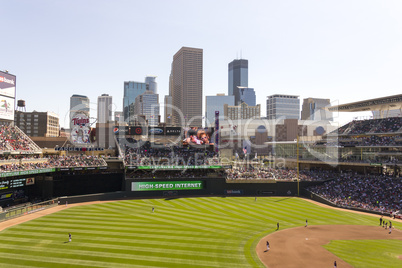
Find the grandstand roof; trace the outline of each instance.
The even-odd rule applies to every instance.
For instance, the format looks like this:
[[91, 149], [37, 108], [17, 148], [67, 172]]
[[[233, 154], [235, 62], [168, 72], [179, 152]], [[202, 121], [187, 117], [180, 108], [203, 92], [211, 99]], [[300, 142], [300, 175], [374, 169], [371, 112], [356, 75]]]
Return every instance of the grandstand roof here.
[[402, 109], [402, 94], [398, 94], [400, 95], [396, 95], [378, 98], [349, 103], [335, 106], [328, 107], [327, 109], [332, 112], [350, 112], [373, 111], [385, 111], [389, 110]]

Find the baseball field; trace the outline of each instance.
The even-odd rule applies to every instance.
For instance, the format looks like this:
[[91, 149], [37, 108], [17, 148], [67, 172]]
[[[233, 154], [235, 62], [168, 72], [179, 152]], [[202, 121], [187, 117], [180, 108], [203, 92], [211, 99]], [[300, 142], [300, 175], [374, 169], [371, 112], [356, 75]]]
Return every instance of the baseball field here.
[[[0, 267], [265, 267], [333, 267], [333, 263], [336, 259], [339, 267], [402, 267], [402, 223], [386, 217], [387, 222], [391, 219], [393, 226], [392, 233], [379, 226], [379, 217], [338, 210], [317, 205], [299, 198], [276, 197], [201, 197], [199, 198], [155, 199], [130, 200], [83, 205], [57, 206], [59, 211], [9, 227], [0, 232]], [[267, 252], [265, 242], [270, 241], [271, 249]], [[70, 232], [72, 236], [72, 242], [67, 238]], [[278, 221], [281, 227], [276, 231]], [[308, 218], [308, 228], [304, 225]]]

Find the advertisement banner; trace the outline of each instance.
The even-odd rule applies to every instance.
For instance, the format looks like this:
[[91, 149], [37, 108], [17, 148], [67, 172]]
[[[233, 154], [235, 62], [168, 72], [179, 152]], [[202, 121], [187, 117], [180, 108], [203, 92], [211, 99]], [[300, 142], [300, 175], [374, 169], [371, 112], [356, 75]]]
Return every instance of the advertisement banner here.
[[162, 127], [148, 127], [148, 135], [165, 135], [165, 129]]
[[85, 144], [89, 144], [90, 142], [90, 136], [91, 132], [90, 125], [90, 121], [87, 115], [82, 113], [79, 113], [74, 115], [71, 119], [70, 124], [71, 127], [70, 140], [73, 144], [79, 144], [77, 145]]
[[166, 127], [165, 130], [165, 135], [170, 136], [181, 136], [182, 130], [182, 128], [180, 127]]
[[0, 177], [8, 177], [17, 176], [28, 175], [46, 173], [51, 172], [55, 172], [56, 169], [54, 168], [49, 168], [45, 169], [40, 169], [30, 170], [20, 171], [8, 172], [4, 172], [0, 173]]
[[13, 98], [2, 96], [0, 96], [0, 119], [9, 120], [14, 120], [14, 116], [15, 106], [14, 108], [15, 101]]
[[0, 73], [0, 95], [6, 96], [8, 97], [15, 98], [16, 82], [16, 76], [7, 73], [1, 72]]
[[134, 127], [129, 127], [129, 131], [128, 134], [131, 135], [146, 135], [147, 133], [147, 129], [146, 127], [136, 126], [132, 126]]
[[203, 189], [203, 181], [171, 181], [155, 182], [151, 181], [153, 182], [132, 182], [132, 191], [156, 191], [160, 190], [164, 191], [179, 190], [198, 190]]
[[161, 170], [175, 170], [194, 169], [221, 169], [224, 167], [220, 165], [204, 165], [196, 166], [176, 165], [165, 165], [167, 166], [159, 165], [151, 165], [149, 166], [137, 166], [132, 168], [140, 169], [144, 169]]
[[227, 195], [243, 195], [243, 190], [241, 189], [239, 190], [224, 190], [224, 194]]

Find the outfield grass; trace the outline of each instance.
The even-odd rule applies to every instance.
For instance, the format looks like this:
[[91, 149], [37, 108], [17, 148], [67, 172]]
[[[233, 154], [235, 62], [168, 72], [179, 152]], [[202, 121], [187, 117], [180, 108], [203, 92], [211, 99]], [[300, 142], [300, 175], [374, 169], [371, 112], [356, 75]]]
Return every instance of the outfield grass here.
[[[211, 198], [151, 199], [122, 201], [74, 207], [9, 228], [0, 233], [0, 267], [263, 267], [256, 254], [255, 247], [261, 238], [276, 229], [276, 223], [280, 222], [281, 229], [303, 226], [307, 217], [310, 225], [334, 224], [378, 225], [378, 217], [374, 217], [320, 207], [298, 198], [272, 197], [259, 197], [256, 202], [253, 197], [235, 197], [231, 198], [209, 197]], [[366, 241], [367, 250], [361, 246], [357, 252], [354, 242], [332, 241], [327, 248], [351, 264], [355, 255], [359, 253], [359, 258], [366, 255], [375, 261], [363, 267], [384, 267], [376, 262], [370, 250], [374, 249], [381, 254], [392, 256], [395, 252], [386, 247], [379, 247]], [[402, 262], [396, 258], [391, 258], [386, 267], [395, 267]], [[72, 233], [72, 242], [68, 244], [68, 233]], [[402, 228], [402, 224], [394, 223], [395, 228]], [[342, 254], [338, 254], [338, 249], [342, 249]], [[151, 213], [153, 206], [156, 212]]]

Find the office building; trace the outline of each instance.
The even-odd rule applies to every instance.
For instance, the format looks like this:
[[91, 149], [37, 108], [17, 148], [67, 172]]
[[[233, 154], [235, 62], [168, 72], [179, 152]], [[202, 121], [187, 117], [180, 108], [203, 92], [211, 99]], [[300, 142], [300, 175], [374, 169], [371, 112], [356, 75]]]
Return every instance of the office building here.
[[15, 111], [14, 124], [23, 131], [26, 135], [34, 137], [58, 137], [60, 132], [59, 121], [59, 117], [57, 114], [49, 112], [36, 112], [38, 111], [29, 112]]
[[238, 86], [237, 89], [239, 101], [239, 102], [234, 104], [238, 105], [242, 103], [246, 103], [249, 106], [256, 106], [256, 96], [255, 92], [253, 88], [243, 87]]
[[[134, 121], [132, 120], [134, 119], [129, 119], [135, 115], [135, 114], [129, 112], [134, 110], [132, 105], [133, 105], [136, 99], [136, 97], [144, 93], [148, 90], [154, 93], [155, 94], [157, 94], [157, 87], [156, 76], [147, 76], [144, 83], [140, 82], [136, 82], [132, 81], [124, 82], [123, 110], [124, 120], [126, 122]], [[130, 106], [132, 107], [130, 111]]]
[[235, 105], [239, 104], [240, 98], [238, 91], [238, 87], [243, 87], [247, 88], [248, 86], [248, 60], [242, 59], [237, 59], [235, 60], [234, 60], [228, 64], [228, 95], [231, 96], [231, 95], [235, 96]]
[[82, 95], [75, 94], [70, 97], [70, 129], [72, 128], [73, 124], [71, 120], [73, 119], [76, 114], [83, 114], [87, 117], [90, 118], [90, 102], [88, 97], [83, 95]]
[[214, 126], [215, 120], [215, 112], [219, 110], [219, 119], [222, 120], [224, 119], [224, 105], [226, 104], [229, 106], [234, 106], [234, 96], [228, 96], [224, 94], [218, 94], [215, 96], [206, 96], [206, 107], [205, 126]]
[[171, 86], [170, 90], [172, 98], [172, 104], [177, 110], [173, 108], [173, 124], [179, 126], [188, 125], [202, 127], [202, 104], [203, 82], [203, 50], [198, 48], [182, 47], [173, 57], [171, 76]]
[[147, 90], [148, 90], [156, 94], [158, 94], [157, 89], [157, 82], [154, 80], [156, 80], [156, 76], [148, 76], [145, 78], [145, 82], [148, 86]]
[[300, 119], [300, 103], [299, 96], [294, 95], [274, 94], [276, 95], [267, 96], [267, 102], [266, 100], [267, 108], [266, 107], [267, 115], [267, 120], [288, 119]]
[[152, 92], [152, 91], [148, 90], [147, 91], [137, 97], [134, 103], [134, 112], [135, 116], [144, 116], [149, 126], [156, 126], [158, 125], [160, 120], [159, 103], [159, 95]]
[[228, 104], [224, 104], [224, 115], [227, 120], [252, 119], [259, 119], [261, 115], [261, 113], [260, 104], [259, 104], [255, 106], [249, 106], [245, 103], [235, 106], [229, 106]]
[[142, 82], [129, 81], [125, 81], [124, 84], [123, 106], [124, 121], [128, 122], [130, 121], [130, 117], [134, 116], [134, 114], [130, 114], [130, 108], [128, 107], [134, 103], [137, 96], [144, 93], [147, 89], [147, 84]]
[[301, 118], [303, 120], [317, 120], [315, 121], [324, 120], [331, 121], [333, 120], [333, 116], [332, 112], [325, 110], [325, 107], [327, 107], [331, 106], [330, 101], [330, 99], [310, 98], [305, 98], [307, 99], [303, 99], [303, 103], [302, 107]]
[[107, 94], [102, 94], [102, 95], [98, 97], [97, 110], [97, 122], [100, 123], [107, 123], [112, 120], [112, 109], [113, 111], [112, 102], [112, 96], [110, 96]]
[[172, 124], [172, 116], [173, 112], [172, 105], [172, 96], [166, 95], [164, 101], [164, 115], [165, 119], [164, 121], [167, 126], [173, 125]]

